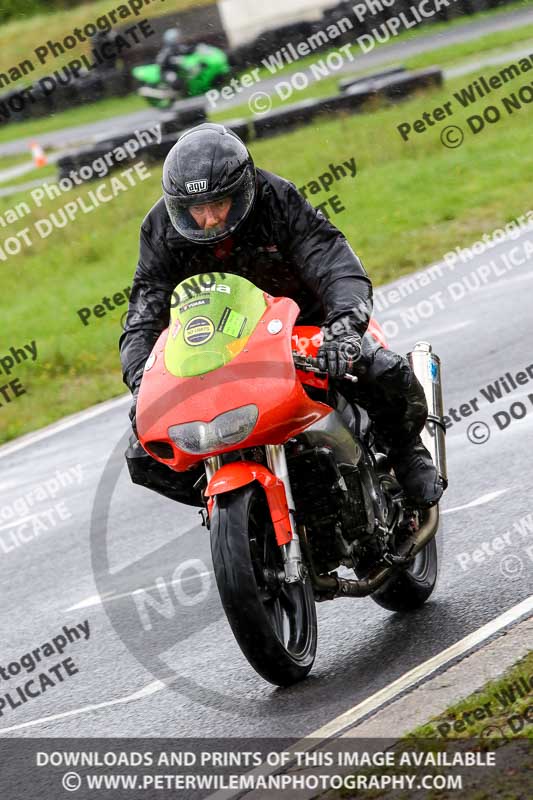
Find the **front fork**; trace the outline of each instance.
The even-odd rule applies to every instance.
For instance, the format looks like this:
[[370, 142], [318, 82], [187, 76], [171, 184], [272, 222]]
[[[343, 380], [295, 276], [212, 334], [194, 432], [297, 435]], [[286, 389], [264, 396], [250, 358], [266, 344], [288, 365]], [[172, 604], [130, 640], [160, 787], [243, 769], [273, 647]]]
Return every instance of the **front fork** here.
[[267, 463], [272, 473], [283, 483], [289, 512], [292, 537], [289, 543], [281, 546], [284, 564], [285, 582], [291, 583], [303, 580], [306, 576], [303, 568], [301, 548], [295, 520], [295, 508], [288, 471], [285, 452], [283, 445], [265, 445]]
[[[291, 540], [286, 544], [280, 545], [284, 564], [284, 579], [288, 584], [304, 580], [306, 574], [303, 566], [300, 542], [295, 521], [295, 508], [284, 449], [283, 445], [265, 445], [267, 464], [272, 473], [283, 485], [289, 513], [289, 519], [291, 531]], [[222, 462], [220, 456], [214, 456], [204, 460], [205, 470], [208, 484], [221, 467]]]

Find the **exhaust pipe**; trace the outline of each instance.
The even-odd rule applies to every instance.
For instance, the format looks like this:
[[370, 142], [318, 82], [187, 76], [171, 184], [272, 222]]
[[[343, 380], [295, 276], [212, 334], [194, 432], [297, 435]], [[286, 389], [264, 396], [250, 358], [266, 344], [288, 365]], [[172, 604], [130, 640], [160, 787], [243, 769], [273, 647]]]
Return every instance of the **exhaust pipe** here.
[[421, 438], [424, 445], [429, 451], [442, 480], [447, 487], [447, 473], [445, 439], [446, 430], [443, 420], [443, 407], [440, 358], [432, 350], [431, 344], [419, 340], [407, 357], [412, 369], [423, 388], [428, 408], [428, 415], [425, 427], [421, 434]]
[[[310, 575], [313, 588], [325, 595], [325, 599], [333, 599], [340, 596], [349, 597], [364, 597], [369, 595], [386, 582], [393, 572], [413, 559], [436, 535], [439, 525], [439, 516], [438, 505], [427, 509], [424, 521], [416, 532], [411, 535], [402, 545], [399, 553], [395, 558], [393, 564], [382, 566], [363, 579], [358, 580], [341, 578], [335, 575], [317, 575], [310, 567]], [[303, 529], [302, 538], [306, 551], [308, 546], [305, 531]], [[306, 552], [308, 568], [312, 562]]]
[[[318, 575], [310, 569], [312, 585], [318, 592], [322, 592], [327, 599], [341, 596], [350, 597], [362, 597], [370, 595], [387, 581], [394, 571], [410, 562], [436, 535], [439, 525], [439, 513], [438, 506], [433, 506], [427, 510], [424, 521], [416, 532], [403, 543], [400, 552], [394, 558], [391, 564], [383, 565], [369, 574], [366, 578], [357, 580], [341, 578], [334, 575]], [[428, 415], [425, 428], [421, 433], [422, 442], [430, 452], [434, 463], [446, 487], [447, 473], [445, 439], [445, 426], [443, 420], [443, 407], [440, 360], [429, 343], [420, 340], [407, 356], [412, 369], [423, 388], [428, 408]], [[304, 531], [303, 541], [307, 549], [307, 542]], [[312, 562], [307, 554], [308, 566]]]

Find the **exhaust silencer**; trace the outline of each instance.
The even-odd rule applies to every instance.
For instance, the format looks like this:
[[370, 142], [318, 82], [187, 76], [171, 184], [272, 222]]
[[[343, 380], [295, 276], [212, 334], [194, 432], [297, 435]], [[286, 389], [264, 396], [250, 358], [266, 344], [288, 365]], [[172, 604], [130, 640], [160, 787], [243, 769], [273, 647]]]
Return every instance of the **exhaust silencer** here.
[[422, 442], [429, 451], [436, 467], [446, 486], [447, 484], [447, 474], [445, 440], [445, 427], [443, 419], [443, 407], [440, 358], [432, 350], [431, 344], [421, 341], [416, 343], [412, 351], [406, 355], [412, 369], [423, 388], [428, 406], [428, 415], [425, 427], [421, 434]]

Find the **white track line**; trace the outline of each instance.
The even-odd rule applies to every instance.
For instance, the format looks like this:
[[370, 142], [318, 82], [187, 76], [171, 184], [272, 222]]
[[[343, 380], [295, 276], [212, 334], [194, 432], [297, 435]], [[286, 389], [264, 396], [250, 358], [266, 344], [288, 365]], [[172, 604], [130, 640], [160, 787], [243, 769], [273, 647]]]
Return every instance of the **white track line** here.
[[481, 496], [463, 505], [439, 511], [441, 515], [445, 514], [454, 513], [461, 510], [472, 508], [491, 502], [492, 500], [509, 491], [509, 488], [508, 488], [489, 493]]
[[[407, 689], [422, 681], [447, 663], [465, 654], [471, 649], [489, 638], [499, 631], [533, 611], [533, 594], [524, 600], [474, 632], [422, 664], [414, 668], [387, 686], [311, 734], [291, 749], [303, 750], [310, 749], [311, 745], [306, 740], [325, 739], [339, 734], [347, 728], [353, 725], [363, 717], [377, 711], [380, 707], [393, 700]], [[135, 693], [113, 700], [87, 706], [30, 721], [6, 728], [0, 728], [0, 734], [35, 726], [113, 706], [143, 699], [164, 689], [168, 685], [160, 681], [154, 681]], [[222, 792], [211, 796], [217, 800], [228, 800], [235, 795]]]
[[[392, 702], [407, 690], [426, 679], [444, 665], [464, 655], [470, 650], [520, 618], [530, 614], [533, 609], [533, 594], [523, 601], [445, 650], [401, 676], [390, 684], [293, 745], [288, 749], [288, 753], [301, 752], [316, 749], [319, 742], [338, 736], [352, 727], [358, 722], [379, 710], [383, 706]], [[240, 791], [221, 790], [210, 795], [206, 800], [230, 800], [237, 797], [244, 798], [252, 796], [248, 791]], [[281, 772], [279, 766], [267, 767], [263, 765], [247, 774], [260, 775], [272, 774]], [[290, 768], [290, 763], [284, 770]]]
[[352, 708], [321, 728], [310, 734], [308, 738], [325, 738], [337, 735], [366, 716], [377, 711], [380, 707], [394, 699], [407, 689], [427, 678], [447, 663], [465, 655], [468, 651], [477, 646], [522, 617], [530, 615], [533, 610], [533, 595], [530, 596], [467, 636], [411, 670], [381, 690]]
[[[160, 588], [157, 583], [147, 587], [140, 587], [123, 593], [115, 594], [93, 595], [68, 608], [62, 613], [66, 613], [110, 602], [130, 596], [142, 591], [147, 591]], [[171, 581], [170, 585], [181, 583], [214, 574], [212, 570], [198, 573]]]
[[35, 444], [54, 435], [65, 431], [79, 424], [120, 406], [125, 405], [127, 401], [131, 401], [131, 395], [125, 395], [97, 405], [83, 411], [67, 417], [60, 421], [35, 432], [21, 437], [10, 444], [7, 444], [0, 447], [0, 458], [8, 456], [25, 448]]
[[0, 729], [0, 734], [20, 730], [25, 728], [48, 723], [100, 709], [127, 703], [145, 698], [158, 692], [165, 688], [168, 685], [160, 681], [154, 681], [136, 692], [121, 698], [96, 704], [89, 705], [68, 711], [29, 721], [16, 725]]

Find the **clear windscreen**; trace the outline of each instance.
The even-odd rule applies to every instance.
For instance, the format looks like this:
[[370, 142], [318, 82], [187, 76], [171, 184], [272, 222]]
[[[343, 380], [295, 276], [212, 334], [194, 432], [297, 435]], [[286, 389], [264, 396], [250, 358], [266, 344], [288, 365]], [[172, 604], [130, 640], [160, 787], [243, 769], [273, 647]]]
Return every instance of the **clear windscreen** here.
[[181, 282], [175, 289], [171, 308], [169, 332], [165, 348], [165, 368], [176, 377], [190, 377], [207, 373], [228, 363], [240, 353], [262, 316], [266, 308], [264, 293], [248, 280], [240, 276], [226, 273], [208, 273], [188, 278]]

